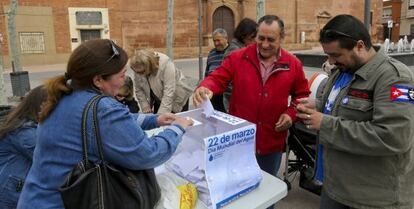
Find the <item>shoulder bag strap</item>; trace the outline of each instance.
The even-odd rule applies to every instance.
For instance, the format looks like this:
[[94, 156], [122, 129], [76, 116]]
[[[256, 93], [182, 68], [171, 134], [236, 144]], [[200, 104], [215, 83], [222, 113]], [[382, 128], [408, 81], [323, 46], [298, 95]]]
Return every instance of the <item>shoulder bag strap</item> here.
[[87, 135], [86, 131], [87, 127], [87, 118], [88, 112], [93, 103], [94, 103], [103, 96], [101, 95], [97, 95], [93, 97], [92, 97], [85, 106], [82, 115], [81, 131], [82, 143], [82, 149], [84, 165], [88, 168], [89, 168], [88, 149]]
[[92, 118], [94, 131], [96, 141], [99, 154], [100, 159], [103, 163], [104, 162], [103, 147], [101, 139], [99, 123], [97, 115], [97, 107], [99, 102], [104, 96], [101, 95], [101, 97], [94, 101], [93, 108], [93, 114]]

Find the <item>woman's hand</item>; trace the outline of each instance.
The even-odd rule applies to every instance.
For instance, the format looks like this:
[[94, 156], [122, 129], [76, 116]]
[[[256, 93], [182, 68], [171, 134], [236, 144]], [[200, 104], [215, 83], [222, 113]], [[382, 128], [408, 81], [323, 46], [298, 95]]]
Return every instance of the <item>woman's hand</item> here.
[[174, 115], [176, 114], [168, 113], [162, 113], [164, 114], [160, 114], [157, 119], [157, 124], [160, 126], [164, 126], [169, 125], [176, 120], [178, 116]]
[[181, 116], [176, 116], [176, 121], [175, 119], [174, 124], [178, 124], [179, 125], [185, 129], [188, 127], [193, 125], [193, 120], [187, 117], [188, 118], [179, 117]]
[[143, 113], [152, 113], [152, 109], [148, 106], [146, 108], [145, 106], [142, 110]]

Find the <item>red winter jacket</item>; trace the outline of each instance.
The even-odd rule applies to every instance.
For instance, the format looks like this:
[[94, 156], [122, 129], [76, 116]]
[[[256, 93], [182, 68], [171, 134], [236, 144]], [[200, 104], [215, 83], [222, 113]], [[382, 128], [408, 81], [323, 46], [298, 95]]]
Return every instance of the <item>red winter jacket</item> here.
[[230, 114], [247, 120], [257, 125], [256, 146], [257, 154], [266, 154], [283, 151], [286, 137], [288, 131], [276, 132], [274, 128], [277, 121], [282, 113], [287, 113], [295, 122], [296, 118], [296, 110], [292, 107], [288, 107], [288, 98], [291, 94], [291, 101], [295, 101], [299, 98], [308, 97], [310, 93], [307, 80], [305, 77], [301, 62], [295, 57], [281, 48], [281, 55], [276, 63], [273, 71], [265, 83], [263, 84], [260, 72], [259, 61], [257, 55], [257, 45], [253, 44], [249, 46], [234, 52], [225, 58], [220, 66], [199, 84], [209, 89], [215, 94], [221, 94], [226, 88], [228, 83], [231, 81], [233, 86], [229, 109]]

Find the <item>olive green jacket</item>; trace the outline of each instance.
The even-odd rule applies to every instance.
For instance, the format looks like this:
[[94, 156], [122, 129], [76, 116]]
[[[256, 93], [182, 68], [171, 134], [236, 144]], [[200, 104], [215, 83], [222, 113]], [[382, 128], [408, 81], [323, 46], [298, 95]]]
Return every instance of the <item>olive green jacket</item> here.
[[[371, 60], [356, 71], [350, 85], [341, 90], [335, 101], [331, 115], [324, 115], [319, 133], [320, 143], [324, 145], [324, 188], [328, 196], [341, 203], [354, 208], [369, 209], [414, 208], [414, 101], [402, 102], [391, 101], [391, 87], [395, 85], [403, 85], [414, 89], [414, 74], [407, 66], [386, 55], [381, 49]], [[320, 104], [325, 104], [335, 80], [339, 74], [337, 70], [330, 77], [326, 84], [321, 103], [317, 106], [320, 111], [324, 107]]]

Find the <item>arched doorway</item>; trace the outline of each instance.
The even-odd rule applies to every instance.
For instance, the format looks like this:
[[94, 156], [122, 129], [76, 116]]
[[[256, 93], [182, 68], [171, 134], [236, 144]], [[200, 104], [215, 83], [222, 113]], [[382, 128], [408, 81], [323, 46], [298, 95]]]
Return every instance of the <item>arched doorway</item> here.
[[233, 37], [234, 25], [234, 15], [231, 9], [225, 6], [220, 6], [214, 11], [213, 16], [213, 31], [218, 28], [223, 28], [227, 31], [229, 39], [230, 42]]

